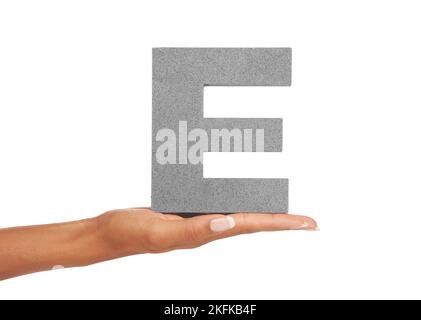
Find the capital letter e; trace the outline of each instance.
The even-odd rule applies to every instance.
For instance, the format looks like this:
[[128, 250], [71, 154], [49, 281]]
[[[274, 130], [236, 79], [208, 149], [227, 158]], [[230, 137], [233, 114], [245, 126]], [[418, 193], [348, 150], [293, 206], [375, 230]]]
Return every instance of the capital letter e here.
[[282, 119], [271, 119], [259, 118], [245, 119], [203, 118], [203, 86], [291, 86], [291, 48], [153, 48], [153, 80], [152, 165], [152, 209], [162, 212], [189, 213], [266, 212], [288, 212], [288, 179], [232, 179], [228, 178], [208, 179], [203, 178], [203, 166], [201, 161], [174, 163], [175, 151], [170, 148], [162, 158], [160, 146], [163, 142], [156, 139], [159, 130], [166, 128], [178, 133], [179, 121], [187, 121], [189, 128], [203, 129], [210, 138], [212, 129], [250, 129], [257, 130], [264, 129], [264, 146], [261, 139], [253, 139], [251, 150], [249, 142], [246, 151], [282, 152]]

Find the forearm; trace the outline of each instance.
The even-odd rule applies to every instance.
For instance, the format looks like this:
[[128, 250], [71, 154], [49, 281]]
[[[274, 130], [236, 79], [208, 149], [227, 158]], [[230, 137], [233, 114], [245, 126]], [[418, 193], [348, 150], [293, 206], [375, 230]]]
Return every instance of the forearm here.
[[65, 223], [35, 226], [0, 229], [0, 280], [24, 274], [53, 269], [56, 266], [70, 267], [87, 265], [124, 256], [143, 253], [159, 253], [179, 249], [195, 248], [211, 241], [245, 233], [265, 231], [290, 230], [318, 230], [317, 223], [309, 217], [284, 214], [238, 213], [226, 216], [221, 214], [212, 214], [202, 215], [186, 219], [176, 215], [165, 215], [146, 208], [132, 208], [109, 211], [95, 218]]
[[118, 257], [121, 255], [104, 241], [97, 223], [97, 218], [64, 223], [35, 226], [0, 229], [0, 280], [24, 274], [52, 269], [55, 266], [59, 266], [70, 267], [88, 265], [93, 263]]

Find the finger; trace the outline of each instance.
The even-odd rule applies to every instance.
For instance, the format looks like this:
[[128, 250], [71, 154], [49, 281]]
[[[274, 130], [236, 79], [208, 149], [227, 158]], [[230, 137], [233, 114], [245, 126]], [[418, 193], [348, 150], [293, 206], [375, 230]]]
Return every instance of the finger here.
[[266, 231], [297, 230], [313, 230], [317, 229], [317, 223], [312, 218], [304, 216], [287, 214], [271, 213], [238, 213], [230, 215], [235, 220], [236, 224], [235, 230], [231, 231], [239, 234]]
[[293, 230], [317, 230], [317, 223], [312, 219], [308, 217], [284, 214], [260, 213], [237, 213], [229, 215], [203, 215], [177, 221], [167, 221], [160, 227], [160, 231], [163, 240], [167, 246], [173, 246], [174, 248], [199, 246], [210, 241], [240, 234], [264, 231]]
[[158, 224], [153, 232], [158, 242], [165, 248], [173, 249], [197, 246], [215, 233], [211, 229], [210, 224], [212, 220], [224, 219], [226, 216], [219, 214], [213, 214], [209, 215], [204, 215], [186, 218], [167, 220], [163, 220]]
[[211, 241], [248, 233], [264, 232], [269, 231], [301, 230], [313, 231], [318, 230], [317, 223], [311, 218], [303, 216], [275, 213], [238, 213], [225, 216], [229, 219], [231, 218], [234, 222], [234, 226], [224, 231], [224, 226], [214, 228], [221, 222], [217, 221], [211, 221], [211, 229], [215, 232], [212, 236], [204, 240], [203, 244]]
[[[273, 231], [300, 230], [314, 231], [319, 230], [316, 222], [312, 218], [304, 216], [293, 215], [277, 213], [237, 213], [226, 216], [234, 221], [234, 226], [226, 230], [217, 231], [211, 236], [207, 238], [201, 243], [198, 246], [208, 243], [208, 242], [234, 236], [242, 234], [251, 233]], [[215, 229], [212, 224], [216, 224], [215, 221], [211, 221], [211, 227], [215, 232]]]

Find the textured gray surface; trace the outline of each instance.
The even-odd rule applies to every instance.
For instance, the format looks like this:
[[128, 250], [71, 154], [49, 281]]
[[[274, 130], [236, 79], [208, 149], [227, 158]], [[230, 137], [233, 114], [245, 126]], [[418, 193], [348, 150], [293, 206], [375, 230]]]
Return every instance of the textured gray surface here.
[[[224, 128], [255, 129], [264, 129], [265, 141], [264, 152], [280, 152], [282, 148], [282, 119], [265, 119], [257, 118], [245, 119], [203, 118], [203, 89], [204, 85], [215, 86], [289, 86], [291, 82], [291, 48], [153, 48], [153, 108], [152, 141], [152, 209], [163, 212], [188, 213], [219, 213], [252, 211], [261, 212], [288, 212], [288, 179], [229, 179], [225, 178], [211, 179], [203, 178], [203, 164], [159, 164], [156, 159], [156, 151], [161, 142], [156, 141], [157, 131], [163, 128], [168, 128], [178, 132], [179, 120], [188, 121], [188, 129], [201, 128], [206, 130], [210, 137], [210, 129]], [[253, 151], [255, 151], [255, 143], [253, 139]]]

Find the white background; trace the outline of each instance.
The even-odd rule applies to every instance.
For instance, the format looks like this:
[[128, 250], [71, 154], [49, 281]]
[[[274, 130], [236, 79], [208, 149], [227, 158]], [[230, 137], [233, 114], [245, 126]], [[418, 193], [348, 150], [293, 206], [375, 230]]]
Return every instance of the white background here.
[[279, 154], [251, 155], [206, 155], [207, 176], [236, 177], [288, 177], [290, 181], [290, 212], [313, 216], [319, 223], [321, 232], [291, 232], [248, 235], [213, 243], [195, 250], [136, 256], [82, 268], [59, 270], [11, 279], [0, 283], [0, 298], [276, 298], [421, 298], [421, 268], [420, 141], [421, 22], [419, 1], [157, 1], [0, 1], [0, 227], [57, 222], [94, 216], [110, 209], [150, 205], [151, 48], [158, 46], [215, 47], [293, 47], [292, 88], [206, 88], [206, 114], [210, 116], [280, 117], [284, 119], [284, 152]]

